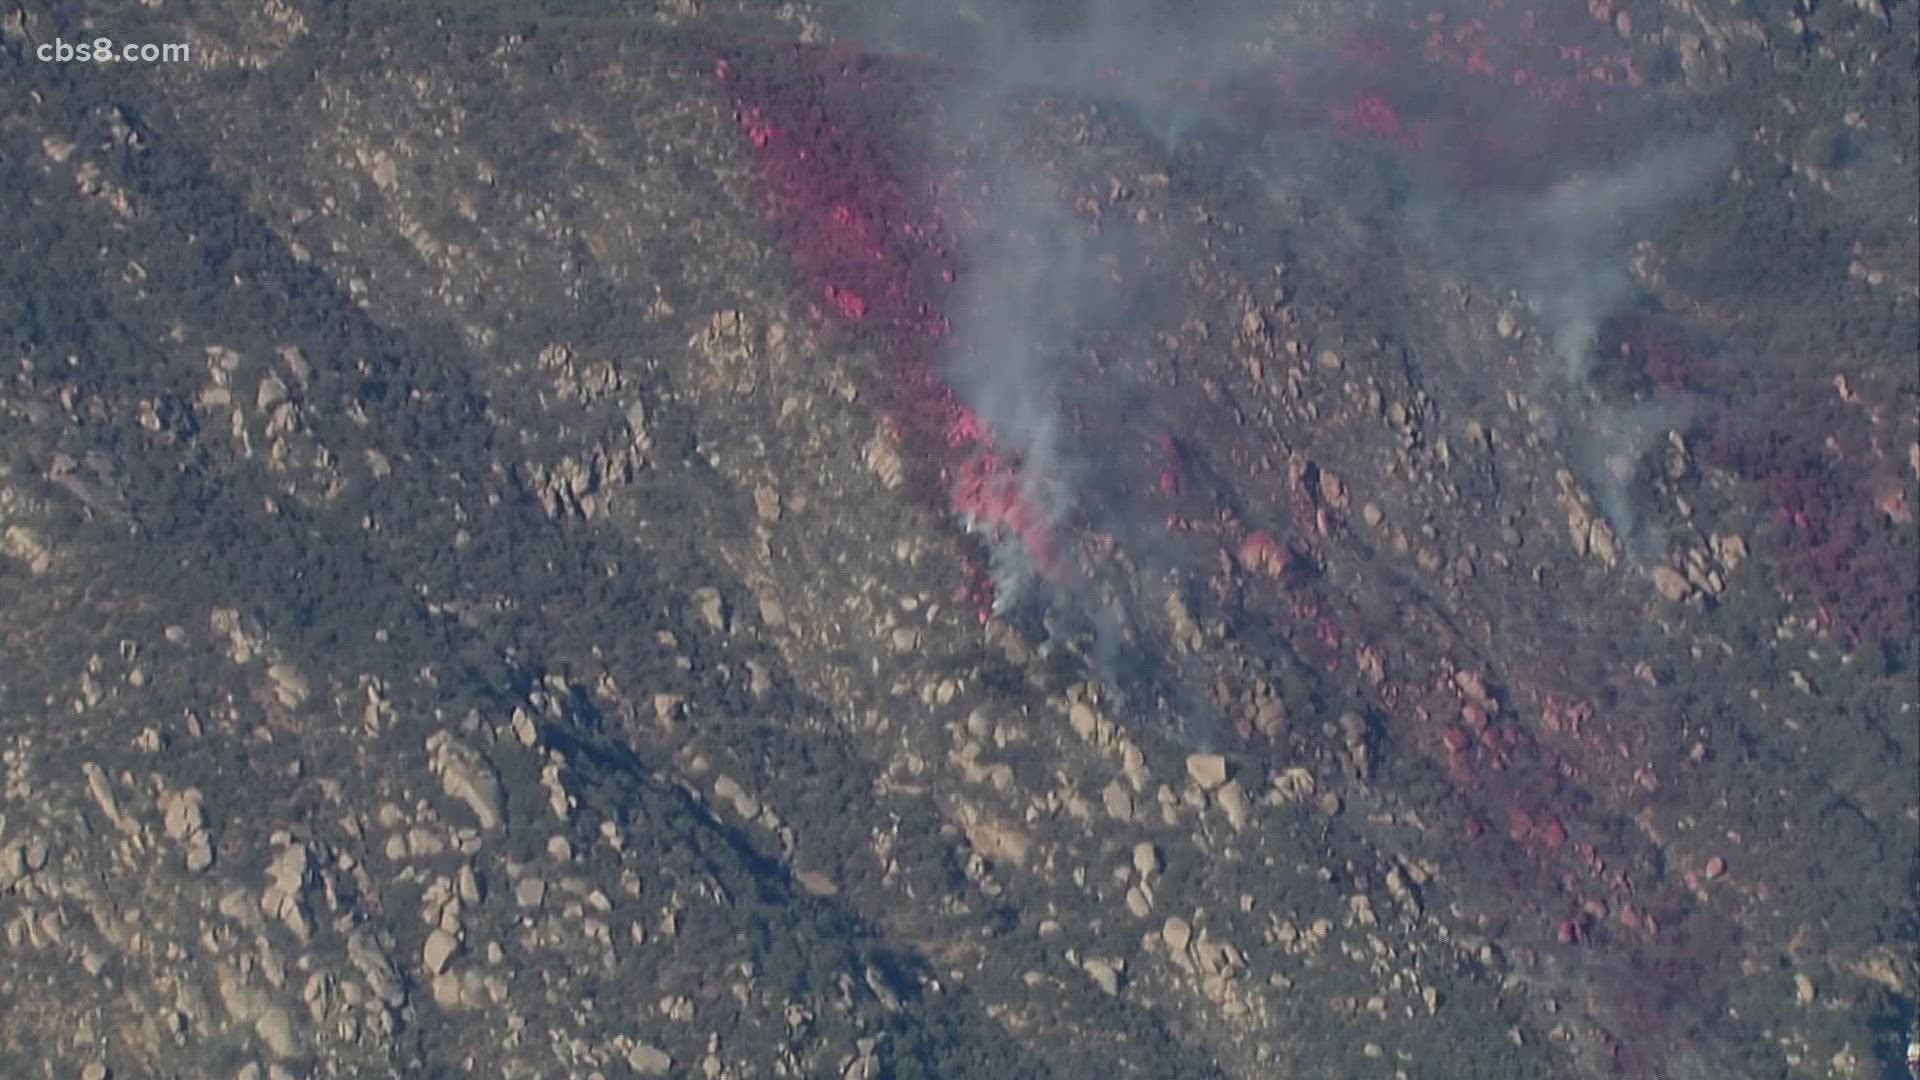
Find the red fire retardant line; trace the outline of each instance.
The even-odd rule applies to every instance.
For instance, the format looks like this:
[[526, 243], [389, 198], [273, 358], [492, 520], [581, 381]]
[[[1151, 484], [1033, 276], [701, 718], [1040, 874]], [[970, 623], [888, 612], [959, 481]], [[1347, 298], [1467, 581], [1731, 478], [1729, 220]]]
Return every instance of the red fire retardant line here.
[[[997, 448], [993, 431], [957, 397], [940, 372], [940, 347], [949, 327], [940, 302], [960, 272], [945, 221], [908, 195], [867, 132], [887, 119], [870, 113], [891, 97], [871, 85], [880, 66], [851, 52], [794, 47], [757, 58], [725, 57], [716, 61], [712, 73], [734, 98], [735, 115], [805, 288], [829, 319], [880, 338], [894, 377], [888, 420], [918, 468], [936, 475], [953, 513], [995, 539], [1017, 538], [1034, 570], [1056, 580], [1065, 569], [1055, 516], [1031, 498], [1044, 479], [1025, 475], [1019, 463]], [[1235, 87], [1195, 86], [1189, 103], [1285, 123], [1318, 123], [1418, 154], [1430, 140], [1425, 121], [1406, 119], [1385, 94], [1368, 89], [1335, 89], [1318, 101], [1297, 99], [1292, 70], [1280, 64], [1265, 76]], [[1428, 20], [1425, 60], [1489, 74], [1479, 49], [1486, 27], [1476, 23], [1448, 26]], [[1396, 65], [1403, 50], [1364, 35], [1347, 41], [1342, 51], [1361, 71]], [[1442, 43], [1471, 46], [1467, 58], [1447, 55]], [[1162, 491], [1179, 486], [1177, 471], [1160, 476]]]
[[[1048, 514], [1031, 500], [1032, 482], [996, 445], [993, 433], [978, 414], [961, 402], [938, 372], [939, 350], [948, 328], [939, 297], [957, 276], [943, 225], [930, 213], [916, 213], [863, 134], [827, 114], [818, 102], [776, 92], [768, 80], [745, 78], [735, 60], [721, 59], [713, 74], [735, 94], [735, 118], [749, 143], [756, 172], [767, 185], [776, 218], [790, 233], [790, 248], [806, 288], [822, 299], [824, 313], [842, 324], [878, 334], [893, 369], [895, 394], [889, 421], [919, 462], [933, 466], [945, 485], [951, 510], [993, 538], [1017, 537], [1035, 570], [1048, 578], [1061, 574], [1060, 546]], [[859, 79], [857, 70], [824, 54], [808, 54], [799, 59], [834, 66], [827, 78]]]

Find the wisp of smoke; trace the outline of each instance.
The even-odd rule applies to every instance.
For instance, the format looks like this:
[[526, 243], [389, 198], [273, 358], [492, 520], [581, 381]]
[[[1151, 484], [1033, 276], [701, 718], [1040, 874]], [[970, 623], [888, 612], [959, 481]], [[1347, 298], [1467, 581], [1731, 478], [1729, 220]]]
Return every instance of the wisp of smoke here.
[[1086, 238], [1031, 174], [1010, 167], [997, 186], [995, 206], [983, 209], [966, 239], [968, 273], [949, 312], [956, 332], [945, 370], [950, 384], [991, 430], [997, 448], [1018, 462], [1022, 498], [1043, 514], [1049, 527], [1060, 523], [1073, 506], [1079, 464], [1066, 444], [1059, 407], [1062, 352], [1071, 347], [1073, 329], [1099, 300], [1092, 287], [1092, 259]]
[[1679, 197], [1724, 164], [1730, 148], [1720, 140], [1700, 139], [1653, 151], [1609, 173], [1570, 177], [1516, 208], [1511, 218], [1521, 252], [1521, 275], [1554, 355], [1565, 365], [1565, 375], [1574, 385], [1584, 384], [1590, 372], [1600, 322], [1632, 298], [1636, 289], [1625, 266], [1631, 228], [1648, 212]]
[[1657, 559], [1665, 543], [1659, 530], [1643, 526], [1634, 507], [1634, 490], [1644, 459], [1667, 433], [1684, 425], [1690, 409], [1685, 401], [1675, 400], [1624, 406], [1597, 406], [1583, 436], [1576, 439], [1568, 451], [1577, 471], [1592, 488], [1600, 512], [1614, 532], [1626, 543], [1628, 558], [1638, 566]]
[[1432, 250], [1492, 284], [1509, 284], [1528, 301], [1553, 364], [1539, 375], [1544, 399], [1561, 403], [1555, 421], [1567, 435], [1570, 460], [1594, 492], [1603, 516], [1637, 562], [1645, 559], [1659, 546], [1659, 536], [1647, 533], [1634, 506], [1633, 486], [1645, 455], [1667, 431], [1687, 422], [1689, 404], [1674, 398], [1625, 405], [1600, 400], [1595, 388], [1600, 330], [1607, 319], [1638, 300], [1640, 290], [1629, 271], [1630, 248], [1661, 211], [1696, 190], [1730, 161], [1732, 146], [1722, 138], [1701, 137], [1650, 150], [1614, 168], [1577, 172], [1532, 194], [1476, 202], [1438, 187], [1421, 192], [1405, 209], [1405, 225]]
[[[1104, 262], [1124, 252], [1125, 222], [1104, 221], [1098, 240], [1069, 211], [1047, 162], [1021, 157], [1038, 100], [1123, 104], [1170, 152], [1198, 114], [1231, 127], [1212, 92], [1236, 83], [1254, 99], [1273, 92], [1275, 71], [1285, 71], [1297, 102], [1340, 102], [1361, 85], [1319, 46], [1275, 31], [1284, 10], [1227, 4], [1196, 10], [1161, 0], [1089, 0], [1067, 5], [1025, 5], [1006, 0], [977, 0], [955, 5], [914, 5], [849, 29], [851, 38], [891, 51], [938, 53], [957, 72], [922, 137], [929, 175], [964, 180], [964, 193], [942, 190], [942, 215], [956, 225], [962, 277], [946, 310], [953, 330], [945, 371], [949, 383], [990, 433], [996, 499], [1017, 487], [1020, 521], [1050, 535], [1090, 508], [1108, 516], [1101, 527], [1123, 540], [1142, 580], [1179, 562], [1152, 551], [1158, 541], [1102, 504], [1099, 448], [1081, 446], [1068, 418], [1077, 402], [1069, 361], [1090, 339], [1121, 330], [1132, 315], [1109, 282]], [[1697, 139], [1648, 152], [1614, 169], [1577, 175], [1524, 196], [1482, 200], [1476, 207], [1444, 179], [1410, 194], [1399, 221], [1474, 266], [1512, 281], [1529, 297], [1566, 383], [1580, 396], [1587, 388], [1599, 325], [1635, 293], [1626, 263], [1634, 228], [1722, 165], [1727, 146]], [[1312, 139], [1272, 140], [1255, 119], [1248, 139], [1221, 142], [1254, 175], [1290, 173], [1297, 188], [1317, 177], [1336, 212], [1344, 190], [1337, 160], [1321, 161], [1306, 149]], [[1047, 575], [1028, 532], [1017, 537], [1003, 531], [989, 539], [997, 607], [1005, 611]], [[1627, 473], [1664, 418], [1588, 410], [1607, 430], [1592, 440], [1602, 478]], [[1631, 539], [1634, 523], [1628, 483], [1616, 478], [1600, 490], [1618, 533]], [[1100, 617], [1105, 601], [1088, 591], [1076, 600], [1082, 625], [1111, 627], [1126, 620]], [[1393, 22], [1393, 12], [1372, 6], [1368, 17]], [[1094, 653], [1118, 655], [1109, 642]], [[1126, 378], [1117, 366], [1105, 378]]]
[[[1698, 139], [1652, 151], [1615, 170], [1565, 179], [1525, 204], [1515, 218], [1524, 242], [1521, 270], [1525, 288], [1562, 377], [1578, 399], [1590, 398], [1600, 324], [1635, 299], [1638, 289], [1628, 272], [1627, 255], [1635, 230], [1655, 210], [1680, 198], [1726, 164], [1731, 148], [1721, 139]], [[1595, 493], [1599, 509], [1635, 564], [1644, 564], [1661, 546], [1660, 537], [1642, 528], [1632, 491], [1643, 458], [1663, 433], [1684, 422], [1688, 409], [1676, 400], [1631, 405], [1591, 402], [1585, 417], [1575, 422], [1576, 437], [1569, 451], [1580, 474]]]

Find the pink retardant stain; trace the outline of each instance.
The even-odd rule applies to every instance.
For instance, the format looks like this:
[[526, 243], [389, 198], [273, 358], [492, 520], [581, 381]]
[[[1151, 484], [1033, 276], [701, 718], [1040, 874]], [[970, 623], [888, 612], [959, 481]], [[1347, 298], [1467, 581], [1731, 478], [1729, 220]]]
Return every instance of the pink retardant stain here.
[[[996, 452], [990, 425], [960, 401], [941, 373], [938, 346], [950, 329], [940, 301], [959, 276], [949, 253], [955, 242], [946, 222], [897, 181], [869, 133], [829, 111], [835, 89], [870, 90], [869, 79], [852, 64], [821, 65], [824, 55], [797, 48], [792, 57], [801, 75], [797, 94], [793, 72], [727, 57], [716, 62], [713, 75], [735, 95], [735, 114], [801, 280], [824, 299], [827, 317], [873, 334], [892, 371], [885, 396], [888, 430], [901, 440], [917, 475], [945, 487], [950, 509], [997, 537], [1017, 537], [1037, 571], [1052, 578], [1063, 566], [1051, 517], [1029, 499], [1036, 479]], [[969, 595], [990, 605], [990, 588], [981, 579], [965, 587]]]
[[1056, 577], [1060, 569], [1056, 539], [1045, 515], [1025, 494], [1023, 478], [1003, 457], [990, 451], [967, 460], [959, 468], [951, 489], [954, 506], [975, 520], [993, 536], [1014, 535], [1021, 540], [1037, 570], [1048, 577]]
[[[941, 192], [979, 189], [971, 176], [901, 176], [885, 151], [898, 109], [885, 95], [889, 65], [845, 52], [794, 47], [767, 54], [741, 53], [715, 59], [711, 75], [728, 96], [775, 223], [805, 294], [823, 298], [822, 316], [866, 335], [889, 364], [882, 397], [921, 493], [944, 493], [949, 509], [1022, 541], [1035, 566], [1050, 571], [1061, 567], [1058, 517], [1025, 503], [1037, 480], [997, 453], [990, 425], [960, 402], [944, 377], [941, 344], [950, 334], [943, 307], [952, 288], [965, 282], [956, 234], [975, 227], [965, 204], [940, 214]], [[1189, 80], [1169, 88], [1175, 98], [1264, 126], [1326, 126], [1424, 156], [1447, 128], [1431, 127], [1420, 106], [1420, 81], [1405, 78], [1409, 60], [1485, 76], [1525, 71], [1514, 63], [1512, 31], [1530, 34], [1540, 25], [1531, 12], [1505, 11], [1496, 3], [1484, 19], [1451, 20], [1441, 13], [1410, 26], [1379, 25], [1330, 44], [1349, 61], [1357, 80], [1340, 80], [1330, 97], [1308, 69], [1296, 73], [1287, 62], [1243, 78]], [[1169, 498], [1186, 496], [1188, 474], [1176, 450], [1146, 465], [1147, 488]], [[1497, 153], [1497, 140], [1485, 131], [1465, 132], [1471, 161]], [[1104, 77], [1124, 82], [1125, 68], [1109, 63]], [[1283, 568], [1289, 556], [1283, 552], [1256, 565]], [[1337, 648], [1338, 629], [1322, 628], [1320, 638]], [[1574, 63], [1583, 72], [1601, 58]], [[1573, 81], [1557, 75], [1555, 90]]]
[[1278, 575], [1285, 569], [1288, 559], [1284, 550], [1271, 534], [1261, 530], [1255, 530], [1248, 533], [1239, 546], [1237, 554], [1241, 566], [1248, 571], [1270, 575]]
[[1404, 128], [1398, 113], [1386, 99], [1378, 95], [1362, 95], [1349, 107], [1334, 112], [1334, 122], [1337, 127], [1371, 137], [1387, 140], [1397, 140], [1403, 137]]
[[1158, 475], [1157, 486], [1162, 495], [1172, 497], [1182, 494], [1186, 488], [1184, 456], [1177, 442], [1170, 433], [1162, 432], [1153, 438], [1153, 447], [1157, 455], [1164, 463]]
[[[1045, 484], [998, 450], [990, 425], [961, 402], [942, 374], [938, 345], [946, 335], [944, 292], [966, 273], [950, 257], [949, 223], [925, 211], [880, 166], [855, 116], [846, 122], [803, 90], [794, 98], [788, 85], [721, 60], [715, 76], [738, 96], [738, 121], [807, 297], [825, 297], [824, 314], [872, 340], [890, 365], [881, 387], [889, 429], [902, 443], [922, 491], [998, 538], [1017, 542], [1039, 573], [1064, 575], [1065, 525], [1030, 497]], [[1591, 846], [1569, 835], [1590, 832], [1569, 792], [1570, 778], [1561, 774], [1525, 728], [1472, 703], [1437, 711], [1425, 745], [1437, 747], [1448, 776], [1475, 796], [1481, 812], [1464, 820], [1466, 834], [1479, 838], [1508, 809], [1512, 837], [1547, 871], [1579, 860], [1593, 878], [1605, 865]], [[1346, 100], [1293, 99], [1282, 70], [1270, 82], [1197, 92], [1215, 107], [1281, 123], [1319, 127], [1328, 122], [1356, 135], [1421, 150], [1423, 130], [1418, 94], [1371, 88]], [[1797, 489], [1781, 493], [1793, 546], [1833, 570], [1831, 581], [1859, 579], [1867, 554], [1861, 540], [1832, 526], [1835, 509]], [[1429, 59], [1482, 80], [1531, 82], [1524, 96], [1559, 98], [1592, 67], [1573, 77], [1517, 66], [1506, 51], [1491, 56], [1475, 30], [1441, 37]], [[1294, 611], [1296, 643], [1330, 669], [1338, 667], [1346, 635], [1332, 613], [1308, 607]], [[1278, 588], [1291, 555], [1268, 533], [1255, 531], [1231, 548], [1249, 573], [1274, 576]], [[1540, 711], [1556, 744], [1579, 740], [1583, 725], [1610, 730], [1587, 706], [1569, 701]], [[971, 556], [955, 596], [987, 619], [995, 597], [982, 556]], [[1163, 496], [1179, 495], [1184, 468], [1169, 441], [1165, 457], [1147, 459]], [[1415, 59], [1376, 41], [1357, 44], [1353, 50], [1383, 69]], [[1497, 132], [1471, 131], [1457, 148], [1477, 160], [1498, 144]], [[1652, 917], [1622, 903], [1621, 925], [1652, 933]], [[1590, 923], [1575, 916], [1559, 923], [1561, 940], [1584, 941]], [[813, 70], [800, 52], [801, 85], [832, 85], [835, 74]], [[1357, 642], [1366, 625], [1363, 617], [1343, 609], [1340, 617]], [[1836, 590], [1826, 589], [1817, 598], [1840, 602]], [[1185, 527], [1184, 519], [1170, 513], [1168, 527]], [[1297, 507], [1305, 517], [1315, 509], [1309, 499]], [[1379, 82], [1404, 87], [1387, 72]]]
[[826, 298], [847, 320], [858, 320], [864, 318], [867, 313], [867, 304], [860, 296], [848, 290], [829, 284], [823, 290]]
[[972, 409], [961, 406], [948, 429], [948, 444], [955, 447], [971, 444], [979, 444], [992, 448], [992, 435], [986, 426]]

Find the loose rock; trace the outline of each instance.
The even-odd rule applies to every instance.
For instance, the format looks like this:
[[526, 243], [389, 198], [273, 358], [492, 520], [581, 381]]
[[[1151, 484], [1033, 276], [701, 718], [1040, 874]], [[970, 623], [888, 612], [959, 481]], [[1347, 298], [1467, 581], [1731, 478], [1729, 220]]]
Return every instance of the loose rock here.
[[646, 1043], [637, 1044], [627, 1055], [629, 1067], [642, 1077], [665, 1077], [673, 1065], [673, 1059], [665, 1051]]
[[1189, 776], [1201, 790], [1211, 792], [1223, 785], [1229, 776], [1226, 759], [1222, 755], [1210, 753], [1197, 753], [1187, 757], [1186, 766]]
[[431, 771], [440, 777], [446, 794], [465, 803], [475, 815], [483, 829], [494, 832], [505, 825], [504, 793], [497, 775], [483, 755], [446, 732], [440, 732], [429, 738], [426, 745]]
[[429, 974], [438, 975], [445, 971], [460, 947], [457, 938], [444, 930], [436, 929], [429, 936], [423, 948], [423, 963]]

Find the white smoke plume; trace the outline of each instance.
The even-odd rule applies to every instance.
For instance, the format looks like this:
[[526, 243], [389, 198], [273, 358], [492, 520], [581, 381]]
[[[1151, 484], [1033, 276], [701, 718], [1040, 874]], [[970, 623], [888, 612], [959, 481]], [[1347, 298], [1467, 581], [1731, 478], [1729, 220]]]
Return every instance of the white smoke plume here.
[[[1173, 581], [1186, 560], [1159, 531], [1119, 521], [1099, 497], [1105, 448], [1085, 446], [1070, 422], [1080, 350], [1105, 333], [1141, 329], [1141, 316], [1114, 287], [1110, 264], [1127, 259], [1126, 223], [1109, 214], [1096, 240], [1072, 210], [1054, 163], [1072, 147], [1036, 138], [1036, 107], [1046, 101], [1128, 115], [1138, 130], [1159, 141], [1171, 167], [1196, 143], [1242, 176], [1315, 195], [1315, 203], [1351, 227], [1317, 231], [1320, 241], [1349, 246], [1356, 266], [1374, 245], [1369, 229], [1398, 228], [1445, 257], [1526, 295], [1557, 364], [1562, 392], [1580, 404], [1564, 418], [1592, 457], [1607, 514], [1624, 538], [1636, 531], [1630, 482], [1620, 479], [1671, 417], [1603, 409], [1588, 394], [1598, 332], [1606, 317], [1636, 296], [1626, 262], [1632, 241], [1660, 209], [1703, 183], [1727, 159], [1726, 145], [1706, 139], [1665, 146], [1618, 165], [1551, 178], [1552, 153], [1515, 155], [1506, 174], [1476, 195], [1462, 188], [1478, 144], [1449, 130], [1407, 169], [1397, 213], [1364, 206], [1347, 216], [1349, 159], [1328, 150], [1327, 115], [1295, 114], [1298, 130], [1256, 119], [1243, 128], [1215, 94], [1234, 85], [1258, 100], [1281, 70], [1308, 112], [1372, 86], [1329, 50], [1356, 26], [1303, 5], [1190, 4], [1161, 0], [1098, 0], [1045, 4], [980, 0], [863, 9], [840, 27], [844, 41], [887, 54], [924, 57], [940, 72], [937, 109], [917, 138], [928, 176], [964, 178], [965, 190], [943, 193], [942, 212], [955, 226], [964, 276], [947, 310], [953, 331], [944, 374], [993, 435], [995, 449], [1016, 460], [1021, 494], [1053, 528], [1082, 513], [1109, 515], [1102, 525], [1122, 537], [1143, 581]], [[1530, 133], [1553, 130], [1539, 103], [1515, 98], [1507, 115], [1450, 114], [1442, 92], [1410, 70], [1395, 88], [1443, 123], [1491, 129], [1531, 146]], [[989, 543], [998, 604], [1005, 610], [1038, 578], [1027, 544], [1004, 534]], [[1074, 598], [1081, 624], [1113, 628], [1133, 621], [1104, 611], [1110, 601], [1090, 594]], [[1368, 4], [1368, 25], [1408, 25], [1417, 5]], [[1126, 380], [1124, 357], [1104, 377]], [[1094, 651], [1116, 656], [1112, 641], [1101, 640]], [[1125, 400], [1109, 386], [1101, 401]]]
[[950, 213], [973, 215], [966, 252], [968, 272], [947, 312], [956, 331], [944, 370], [950, 384], [992, 431], [998, 448], [1019, 462], [1025, 499], [1045, 514], [1049, 524], [1058, 524], [1070, 510], [1082, 466], [1069, 446], [1060, 409], [1063, 359], [1078, 328], [1098, 320], [1103, 300], [1090, 269], [1096, 264], [1084, 224], [1073, 221], [1032, 171], [1012, 163], [1003, 168], [992, 204], [975, 212], [955, 207]]
[[1603, 321], [1639, 299], [1640, 289], [1628, 272], [1628, 251], [1656, 214], [1705, 185], [1713, 174], [1726, 168], [1731, 148], [1721, 139], [1698, 139], [1651, 151], [1615, 169], [1566, 178], [1521, 208], [1515, 225], [1524, 241], [1519, 274], [1547, 345], [1580, 413], [1566, 418], [1573, 438], [1567, 452], [1634, 566], [1659, 560], [1665, 543], [1658, 529], [1645, 525], [1636, 505], [1635, 488], [1649, 450], [1664, 443], [1666, 433], [1683, 426], [1690, 411], [1684, 400], [1659, 400], [1623, 404], [1598, 400], [1593, 386], [1597, 365], [1607, 361], [1597, 348]]
[[1531, 300], [1552, 352], [1565, 366], [1567, 379], [1578, 386], [1590, 376], [1599, 329], [1604, 319], [1630, 301], [1638, 291], [1627, 271], [1627, 252], [1636, 228], [1644, 225], [1648, 214], [1692, 191], [1726, 165], [1729, 147], [1720, 140], [1700, 139], [1654, 150], [1611, 171], [1571, 176], [1514, 208], [1511, 228], [1519, 253], [1522, 288]]

